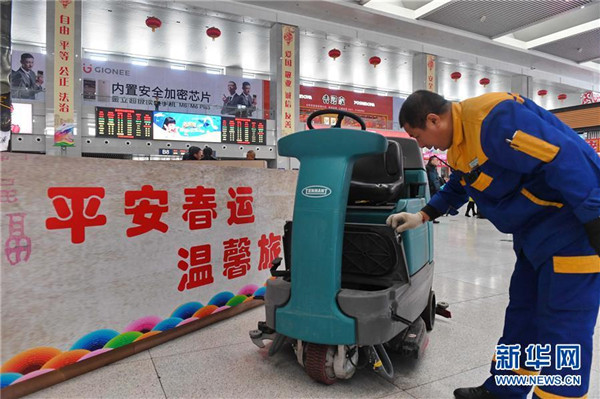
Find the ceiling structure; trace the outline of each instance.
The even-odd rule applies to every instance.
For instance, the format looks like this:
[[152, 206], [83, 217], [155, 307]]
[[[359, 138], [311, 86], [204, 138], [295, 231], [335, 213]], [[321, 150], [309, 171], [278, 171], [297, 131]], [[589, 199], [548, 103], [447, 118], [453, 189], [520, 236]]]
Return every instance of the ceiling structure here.
[[[482, 77], [491, 78], [490, 90], [509, 90], [511, 75], [533, 76], [535, 87], [543, 86], [575, 96], [585, 90], [600, 90], [600, 0], [553, 0], [533, 1], [511, 0], [355, 0], [333, 1], [250, 1], [148, 0], [108, 1], [83, 0], [82, 45], [87, 50], [115, 54], [123, 60], [134, 57], [225, 68], [234, 67], [268, 77], [270, 73], [269, 35], [271, 26], [277, 22], [297, 25], [300, 29], [300, 77], [321, 84], [334, 84], [349, 89], [357, 87], [405, 95], [412, 91], [412, 55], [423, 52], [438, 55], [439, 64], [440, 91], [452, 99], [479, 94], [482, 89], [476, 82]], [[13, 39], [16, 43], [45, 46], [45, 1], [14, 0], [13, 5]], [[150, 14], [159, 17], [164, 26], [152, 33], [143, 23]], [[214, 42], [205, 35], [205, 28], [215, 25], [222, 29], [223, 35]], [[382, 63], [374, 70], [367, 60], [372, 54], [381, 57]], [[342, 50], [342, 56], [334, 61], [326, 55], [334, 47]], [[464, 76], [458, 83], [449, 79], [449, 73], [458, 69]]]

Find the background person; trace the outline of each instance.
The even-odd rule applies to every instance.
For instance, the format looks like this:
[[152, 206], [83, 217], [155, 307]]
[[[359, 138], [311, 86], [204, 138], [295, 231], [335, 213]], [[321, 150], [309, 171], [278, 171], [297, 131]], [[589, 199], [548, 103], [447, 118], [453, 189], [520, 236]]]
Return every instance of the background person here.
[[477, 213], [475, 205], [475, 202], [472, 197], [469, 197], [468, 202], [467, 209], [465, 213], [466, 218], [467, 217], [471, 217], [470, 213], [471, 211], [474, 217], [475, 215], [476, 217]]
[[32, 69], [34, 65], [34, 57], [29, 53], [23, 53], [20, 59], [21, 67], [17, 70], [11, 72], [11, 88], [13, 92], [13, 96], [16, 98], [29, 99], [35, 99], [35, 94], [43, 90], [42, 83], [43, 85], [43, 75], [40, 73], [36, 74]]
[[[471, 196], [488, 219], [503, 233], [512, 233], [517, 260], [509, 288], [509, 302], [505, 315], [504, 332], [498, 343], [520, 350], [520, 362], [505, 370], [492, 360], [491, 375], [482, 386], [454, 390], [454, 396], [460, 399], [525, 398], [532, 386], [497, 386], [494, 376], [536, 374], [557, 376], [576, 375], [581, 377], [581, 384], [576, 386], [548, 385], [534, 388], [533, 398], [581, 398], [587, 396], [593, 349], [593, 336], [600, 300], [600, 159], [593, 149], [572, 130], [552, 114], [530, 100], [513, 93], [491, 93], [457, 103], [450, 103], [437, 94], [421, 90], [414, 93], [403, 103], [399, 117], [400, 124], [421, 146], [448, 150], [447, 160], [453, 170], [449, 181], [418, 214], [403, 212], [389, 216], [387, 223], [400, 232], [417, 227], [447, 212], [454, 214]], [[526, 366], [527, 355], [526, 348], [531, 344], [550, 345], [552, 363], [538, 370], [533, 366]], [[574, 345], [580, 347], [580, 364], [571, 361], [572, 369], [558, 364], [560, 349], [558, 345]]]
[[212, 148], [207, 146], [203, 149], [203, 153], [202, 160], [217, 160], [217, 158], [213, 157], [213, 150]]
[[[440, 163], [439, 159], [435, 156], [431, 156], [426, 166], [426, 170], [428, 178], [430, 193], [431, 197], [436, 194], [445, 183], [438, 173], [437, 168]], [[440, 222], [434, 219], [433, 223], [438, 223]]]
[[182, 160], [201, 160], [202, 158], [202, 153], [199, 147], [194, 146], [190, 146], [186, 154], [184, 154]]
[[256, 156], [256, 154], [253, 150], [249, 150], [246, 154], [246, 159], [249, 160], [255, 160]]

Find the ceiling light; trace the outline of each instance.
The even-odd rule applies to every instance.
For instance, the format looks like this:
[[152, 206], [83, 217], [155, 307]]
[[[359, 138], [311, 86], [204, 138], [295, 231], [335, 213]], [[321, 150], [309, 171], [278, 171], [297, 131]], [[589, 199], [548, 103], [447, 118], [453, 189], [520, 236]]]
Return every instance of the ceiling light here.
[[135, 65], [142, 66], [147, 66], [148, 64], [148, 60], [142, 59], [132, 59], [131, 63]]
[[311, 87], [315, 86], [315, 82], [313, 81], [301, 81], [301, 84], [305, 86], [311, 86]]
[[218, 75], [224, 74], [223, 73], [222, 69], [214, 68], [207, 68], [205, 73]]
[[377, 95], [382, 96], [387, 96], [388, 94], [388, 93], [383, 91], [379, 91], [378, 90]]
[[95, 61], [97, 61], [102, 62], [107, 61], [107, 57], [102, 55], [92, 54], [91, 54], [89, 58]]
[[598, 20], [594, 20], [588, 22], [547, 35], [527, 42], [527, 49], [536, 47], [552, 42], [572, 36], [589, 31], [597, 29], [599, 26]]
[[356, 93], [365, 93], [365, 89], [361, 88], [355, 88], [352, 90]]
[[186, 70], [186, 66], [185, 65], [177, 64], [172, 64], [171, 67], [171, 69], [178, 70]]
[[111, 52], [102, 50], [93, 50], [85, 49], [84, 51], [88, 53], [103, 54], [111, 54]]
[[256, 75], [252, 73], [243, 73], [242, 77], [244, 78], [251, 79], [255, 79], [256, 77]]
[[339, 90], [340, 88], [340, 86], [338, 85], [329, 85], [328, 88], [334, 90]]

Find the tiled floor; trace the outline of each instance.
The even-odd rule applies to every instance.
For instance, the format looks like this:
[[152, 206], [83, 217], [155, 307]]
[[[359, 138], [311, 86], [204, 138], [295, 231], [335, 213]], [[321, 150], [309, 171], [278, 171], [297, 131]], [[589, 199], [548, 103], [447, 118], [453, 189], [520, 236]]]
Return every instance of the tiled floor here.
[[[297, 363], [291, 348], [285, 347], [273, 357], [267, 357], [266, 351], [256, 348], [248, 338], [248, 330], [256, 328], [256, 321], [264, 319], [264, 308], [258, 308], [114, 364], [33, 394], [28, 398], [193, 398], [350, 397], [413, 399], [418, 398], [452, 398], [452, 392], [456, 387], [478, 385], [488, 376], [489, 360], [502, 329], [504, 312], [508, 299], [507, 291], [515, 257], [512, 251], [511, 237], [495, 230], [487, 220], [461, 216], [445, 217], [435, 226], [436, 272], [433, 283], [438, 300], [451, 303], [452, 319], [437, 318], [434, 330], [430, 334], [430, 343], [423, 358], [415, 361], [392, 355], [395, 372], [394, 382], [388, 382], [367, 369], [359, 370], [352, 379], [329, 386], [314, 383]], [[600, 356], [596, 356], [588, 399], [600, 399]], [[596, 327], [595, 339], [596, 354], [600, 346], [600, 327]]]

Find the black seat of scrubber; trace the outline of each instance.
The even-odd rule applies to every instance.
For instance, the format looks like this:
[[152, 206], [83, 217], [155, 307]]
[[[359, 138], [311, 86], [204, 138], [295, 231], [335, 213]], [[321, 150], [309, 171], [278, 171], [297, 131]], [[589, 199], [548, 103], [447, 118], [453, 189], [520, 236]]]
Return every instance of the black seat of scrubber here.
[[365, 201], [381, 203], [386, 202], [396, 202], [401, 195], [404, 181], [403, 168], [403, 157], [401, 148], [399, 144], [393, 141], [388, 141], [388, 147], [385, 153], [372, 155], [363, 157], [357, 160], [354, 166], [351, 180], [349, 196], [349, 203], [354, 203], [358, 201]]

